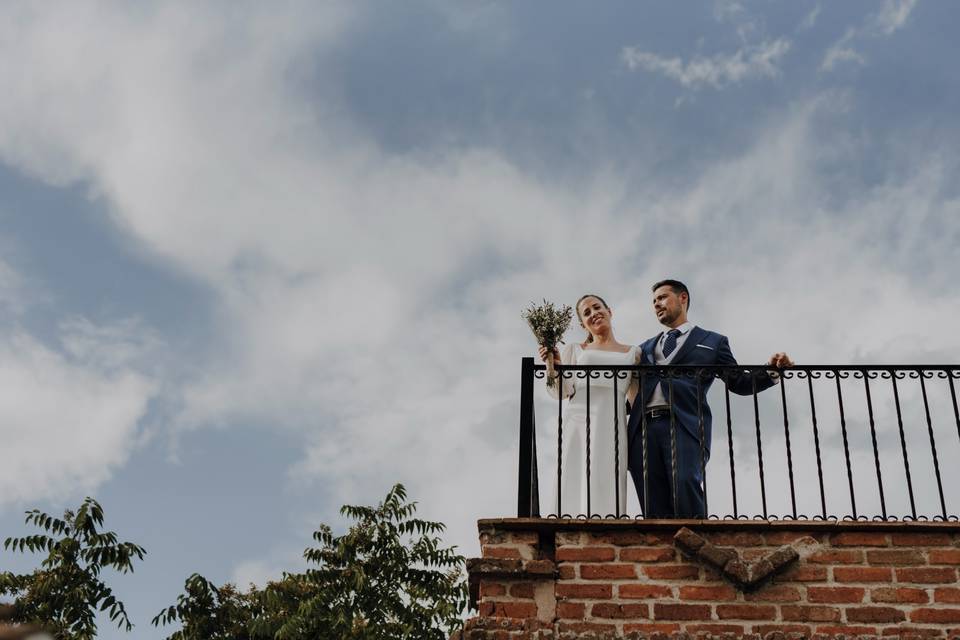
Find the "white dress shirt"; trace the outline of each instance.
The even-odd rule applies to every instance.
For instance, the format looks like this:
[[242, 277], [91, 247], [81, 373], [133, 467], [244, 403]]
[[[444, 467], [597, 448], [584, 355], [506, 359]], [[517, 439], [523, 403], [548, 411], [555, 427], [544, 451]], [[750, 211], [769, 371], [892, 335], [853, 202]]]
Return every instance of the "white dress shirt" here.
[[[676, 346], [669, 356], [665, 357], [663, 351], [663, 346], [669, 330], [663, 332], [656, 344], [654, 350], [655, 365], [668, 365], [676, 355], [688, 337], [690, 332], [695, 325], [688, 321], [674, 328], [680, 331], [680, 334], [677, 338]], [[656, 386], [646, 407], [647, 410], [658, 408], [668, 408], [669, 404], [663, 391], [661, 382]]]

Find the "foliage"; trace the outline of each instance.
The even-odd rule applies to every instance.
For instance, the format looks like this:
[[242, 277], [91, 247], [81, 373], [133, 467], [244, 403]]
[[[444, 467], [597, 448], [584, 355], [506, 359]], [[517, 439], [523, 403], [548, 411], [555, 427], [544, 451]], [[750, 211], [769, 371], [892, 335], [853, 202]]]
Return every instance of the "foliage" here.
[[460, 615], [467, 605], [467, 586], [460, 578], [464, 560], [453, 548], [441, 548], [438, 536], [445, 529], [443, 524], [415, 518], [416, 503], [408, 502], [404, 486], [397, 484], [378, 507], [344, 506], [340, 513], [356, 521], [343, 536], [335, 536], [329, 526], [321, 525], [313, 535], [317, 545], [305, 550], [304, 557], [312, 566], [302, 573], [287, 573], [278, 581], [269, 583], [264, 589], [241, 594], [228, 585], [218, 590], [200, 576], [192, 576], [177, 604], [161, 612], [153, 621], [156, 626], [180, 621], [184, 627], [167, 640], [218, 639], [222, 638], [296, 640], [385, 640], [389, 639], [444, 640], [461, 624]]
[[254, 588], [245, 594], [230, 584], [218, 588], [199, 574], [193, 574], [185, 581], [185, 593], [179, 596], [176, 604], [169, 607], [153, 619], [154, 626], [165, 625], [179, 620], [182, 624], [182, 629], [172, 634], [168, 640], [247, 640], [253, 637], [249, 634], [248, 629], [253, 618], [259, 611], [258, 602], [260, 595]]
[[95, 618], [98, 611], [107, 611], [110, 619], [127, 632], [133, 628], [123, 604], [100, 578], [104, 569], [111, 568], [122, 573], [132, 572], [134, 559], [142, 560], [146, 552], [142, 547], [130, 542], [119, 542], [116, 533], [100, 531], [104, 517], [102, 507], [89, 496], [76, 511], [66, 511], [62, 519], [52, 517], [37, 510], [27, 511], [25, 522], [47, 532], [18, 538], [6, 538], [4, 549], [47, 554], [40, 567], [31, 574], [16, 575], [10, 572], [0, 572], [0, 595], [14, 595], [14, 621], [35, 624], [48, 630], [59, 640], [87, 640], [95, 637], [97, 628]]

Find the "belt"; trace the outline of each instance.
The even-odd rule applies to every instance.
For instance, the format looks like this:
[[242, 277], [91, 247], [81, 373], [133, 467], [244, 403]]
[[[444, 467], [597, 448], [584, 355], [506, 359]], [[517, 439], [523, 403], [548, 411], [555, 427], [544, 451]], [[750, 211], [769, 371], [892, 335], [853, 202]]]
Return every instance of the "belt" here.
[[649, 409], [644, 412], [645, 416], [649, 419], [669, 418], [671, 413], [669, 407], [665, 407], [663, 408]]

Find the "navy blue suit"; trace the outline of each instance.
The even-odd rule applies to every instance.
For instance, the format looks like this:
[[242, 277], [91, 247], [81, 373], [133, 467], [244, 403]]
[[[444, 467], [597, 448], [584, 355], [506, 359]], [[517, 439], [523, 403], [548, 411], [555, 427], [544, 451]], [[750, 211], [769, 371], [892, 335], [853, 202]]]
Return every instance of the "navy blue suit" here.
[[[705, 517], [701, 463], [701, 427], [702, 423], [704, 464], [709, 457], [712, 434], [712, 414], [705, 398], [714, 379], [712, 372], [700, 377], [699, 389], [696, 377], [683, 375], [672, 378], [672, 383], [652, 371], [643, 373], [643, 383], [628, 421], [628, 464], [641, 504], [644, 505], [642, 415], [657, 385], [662, 381], [664, 395], [671, 407], [675, 427], [677, 447], [677, 505], [674, 511], [671, 467], [672, 457], [670, 417], [647, 419], [648, 502], [645, 517]], [[670, 365], [737, 365], [726, 336], [697, 327], [693, 327], [671, 361]], [[725, 375], [725, 383], [731, 392], [746, 396], [766, 389], [776, 384], [764, 370], [753, 373]], [[641, 344], [641, 364], [655, 364], [654, 350], [662, 333]]]

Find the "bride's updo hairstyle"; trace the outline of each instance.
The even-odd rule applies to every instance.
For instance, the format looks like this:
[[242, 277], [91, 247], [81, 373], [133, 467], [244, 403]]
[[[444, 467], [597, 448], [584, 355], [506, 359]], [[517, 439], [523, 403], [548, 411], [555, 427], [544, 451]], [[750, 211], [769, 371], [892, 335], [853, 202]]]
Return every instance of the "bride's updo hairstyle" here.
[[[581, 327], [585, 327], [581, 316], [580, 307], [581, 302], [586, 299], [592, 297], [600, 301], [604, 308], [606, 308], [609, 312], [610, 308], [603, 298], [595, 294], [589, 294], [589, 293], [580, 297], [576, 303], [575, 307], [578, 319], [580, 321]], [[590, 344], [593, 340], [593, 336], [587, 329], [587, 335], [585, 343]]]

